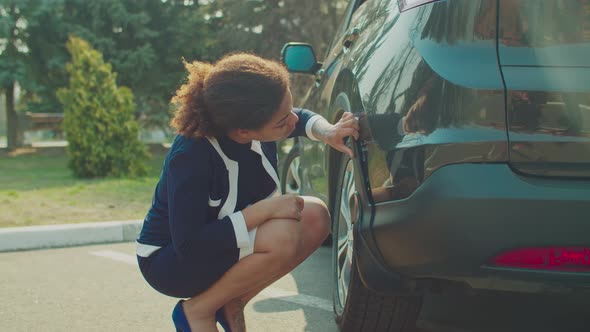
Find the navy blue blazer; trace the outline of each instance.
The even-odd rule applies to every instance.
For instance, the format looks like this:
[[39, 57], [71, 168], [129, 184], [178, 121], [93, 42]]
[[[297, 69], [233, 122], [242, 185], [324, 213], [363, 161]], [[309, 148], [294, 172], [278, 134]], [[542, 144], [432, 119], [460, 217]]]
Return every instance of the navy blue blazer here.
[[[142, 229], [137, 240], [137, 256], [148, 257], [158, 249], [171, 243], [174, 247], [178, 258], [182, 260], [196, 253], [206, 252], [212, 255], [253, 245], [250, 241], [243, 217], [240, 211], [248, 205], [266, 197], [276, 190], [280, 190], [262, 168], [259, 155], [258, 160], [244, 152], [244, 145], [220, 137], [218, 141], [224, 154], [239, 164], [239, 173], [248, 175], [240, 177], [238, 188], [238, 202], [235, 213], [218, 219], [220, 209], [228, 198], [228, 171], [223, 159], [207, 138], [191, 138], [179, 135], [175, 139], [165, 159], [162, 172], [154, 193], [151, 206], [144, 221]], [[311, 133], [311, 127], [315, 121], [321, 117], [311, 111], [302, 109], [293, 109], [299, 118], [295, 129], [290, 137], [305, 136], [311, 139], [316, 139]], [[275, 142], [261, 142], [260, 147], [276, 173], [277, 167], [277, 147]], [[257, 179], [257, 184], [247, 184], [252, 179]]]

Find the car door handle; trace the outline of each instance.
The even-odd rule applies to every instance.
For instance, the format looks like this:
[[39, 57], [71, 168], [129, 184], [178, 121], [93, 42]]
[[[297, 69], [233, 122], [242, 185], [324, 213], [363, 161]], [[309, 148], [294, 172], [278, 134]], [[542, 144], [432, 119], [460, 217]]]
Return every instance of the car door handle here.
[[316, 83], [320, 83], [324, 75], [325, 71], [325, 69], [321, 68], [323, 69], [321, 69], [316, 73], [315, 78]]
[[345, 36], [343, 42], [343, 46], [346, 48], [350, 48], [354, 42], [355, 43], [358, 40], [361, 30], [360, 28], [355, 26], [356, 27], [351, 28], [347, 34]]

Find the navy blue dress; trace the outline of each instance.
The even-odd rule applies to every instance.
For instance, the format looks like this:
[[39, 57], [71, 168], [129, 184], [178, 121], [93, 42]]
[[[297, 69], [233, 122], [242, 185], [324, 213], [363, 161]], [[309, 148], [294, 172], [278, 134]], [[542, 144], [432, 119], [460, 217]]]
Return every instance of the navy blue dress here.
[[[212, 138], [190, 138], [180, 135], [175, 139], [166, 157], [160, 179], [156, 187], [151, 206], [137, 241], [137, 256], [140, 269], [145, 279], [154, 289], [168, 296], [186, 298], [195, 296], [207, 289], [241, 258], [252, 252], [254, 231], [248, 232], [241, 211], [249, 205], [278, 193], [279, 188], [276, 173], [277, 164], [276, 143], [270, 142], [239, 144], [226, 137]], [[291, 136], [306, 136], [315, 140], [310, 131], [311, 126], [319, 117], [309, 110], [293, 109], [300, 118]]]

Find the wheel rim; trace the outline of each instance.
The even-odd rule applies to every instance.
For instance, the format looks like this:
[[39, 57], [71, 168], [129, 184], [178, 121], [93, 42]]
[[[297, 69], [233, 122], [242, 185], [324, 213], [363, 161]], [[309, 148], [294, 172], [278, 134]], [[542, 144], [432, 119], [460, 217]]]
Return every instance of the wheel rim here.
[[298, 156], [293, 158], [291, 162], [288, 166], [287, 173], [285, 180], [285, 193], [290, 194], [299, 194], [301, 189], [301, 183], [299, 173], [300, 161], [300, 157]]
[[337, 235], [336, 246], [336, 268], [337, 274], [336, 278], [339, 304], [339, 308], [343, 309], [346, 303], [351, 276], [353, 251], [353, 243], [354, 237], [349, 203], [355, 191], [354, 172], [353, 160], [349, 160], [346, 165], [345, 171], [343, 176], [339, 206]]

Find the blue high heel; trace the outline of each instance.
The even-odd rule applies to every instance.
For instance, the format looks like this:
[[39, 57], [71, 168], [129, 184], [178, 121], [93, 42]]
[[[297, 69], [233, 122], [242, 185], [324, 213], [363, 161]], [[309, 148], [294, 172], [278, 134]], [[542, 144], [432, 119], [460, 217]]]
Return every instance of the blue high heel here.
[[184, 300], [180, 300], [175, 306], [172, 312], [172, 319], [175, 326], [177, 332], [191, 332], [191, 330], [187, 319], [181, 304], [185, 301]]
[[231, 330], [228, 322], [225, 316], [223, 310], [223, 306], [222, 308], [218, 309], [215, 314], [216, 321], [220, 323], [220, 324], [223, 328], [225, 332], [231, 332]]

